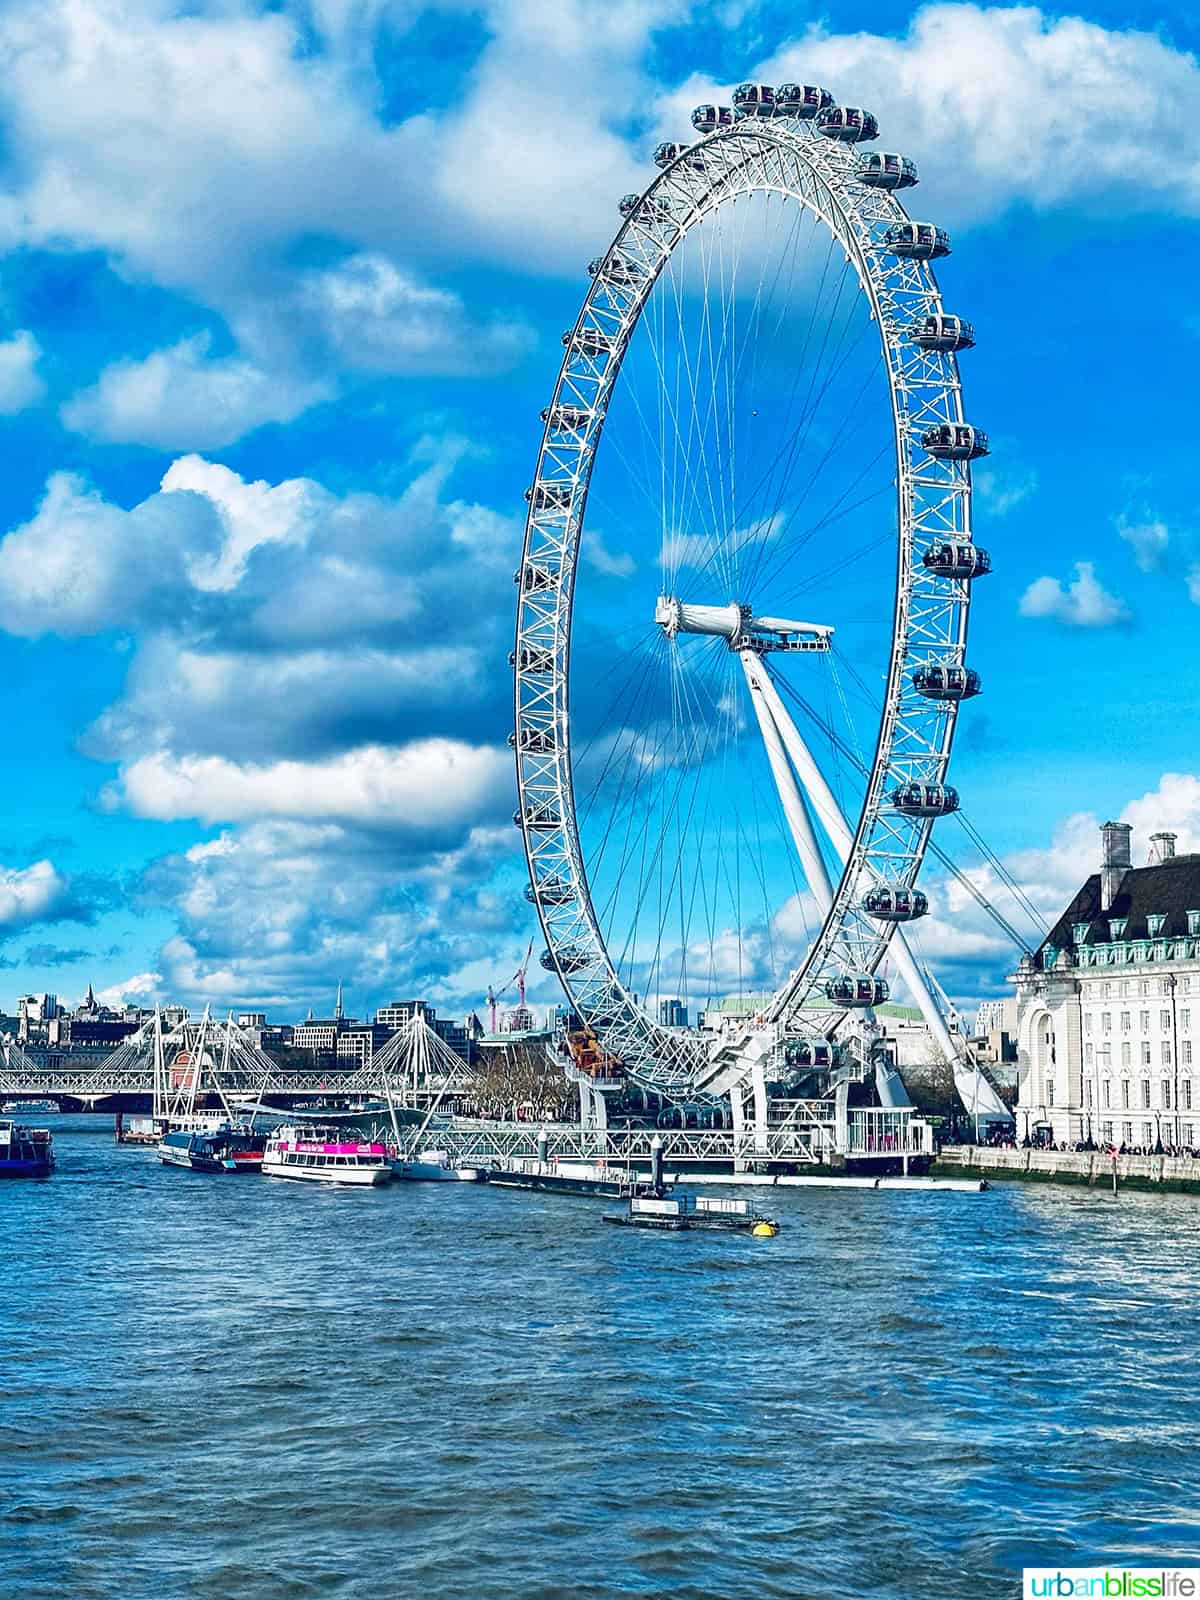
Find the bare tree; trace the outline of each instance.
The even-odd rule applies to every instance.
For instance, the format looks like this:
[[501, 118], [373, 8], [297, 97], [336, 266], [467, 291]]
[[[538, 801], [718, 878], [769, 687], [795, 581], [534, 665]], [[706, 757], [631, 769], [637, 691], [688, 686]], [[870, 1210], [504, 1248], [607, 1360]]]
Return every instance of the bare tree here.
[[554, 1063], [540, 1045], [519, 1044], [487, 1049], [475, 1087], [475, 1099], [484, 1115], [500, 1118], [526, 1120], [572, 1120], [577, 1114], [577, 1090], [567, 1079], [561, 1065]]

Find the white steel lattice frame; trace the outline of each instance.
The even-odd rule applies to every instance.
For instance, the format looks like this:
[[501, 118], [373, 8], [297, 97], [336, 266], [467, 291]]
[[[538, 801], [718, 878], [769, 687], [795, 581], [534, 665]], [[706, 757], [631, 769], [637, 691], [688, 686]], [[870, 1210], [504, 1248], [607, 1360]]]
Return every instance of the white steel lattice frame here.
[[569, 663], [574, 587], [592, 465], [626, 348], [661, 270], [691, 228], [736, 196], [772, 192], [805, 206], [830, 229], [852, 263], [880, 334], [894, 425], [897, 477], [897, 567], [890, 664], [875, 754], [855, 838], [828, 916], [805, 959], [775, 994], [766, 1019], [778, 1034], [815, 1032], [818, 1020], [800, 1008], [832, 978], [848, 971], [873, 972], [884, 957], [893, 929], [869, 919], [860, 904], [874, 885], [911, 886], [918, 875], [932, 820], [901, 815], [885, 803], [889, 788], [911, 781], [940, 785], [946, 776], [958, 706], [929, 700], [914, 688], [910, 674], [921, 664], [963, 666], [971, 585], [931, 574], [920, 559], [934, 542], [971, 540], [970, 466], [931, 458], [919, 442], [928, 428], [964, 421], [956, 357], [919, 348], [910, 338], [914, 323], [943, 309], [937, 282], [928, 263], [898, 258], [884, 246], [888, 228], [909, 218], [894, 194], [859, 181], [857, 149], [821, 137], [811, 122], [783, 117], [746, 121], [718, 130], [682, 152], [647, 189], [611, 244], [580, 312], [560, 370], [541, 444], [526, 525], [519, 581], [514, 662], [518, 811], [535, 905], [561, 982], [574, 1008], [636, 1080], [669, 1094], [686, 1093], [708, 1075], [708, 1050], [699, 1036], [666, 1031], [635, 1001], [610, 959], [592, 901], [574, 808], [569, 719]]

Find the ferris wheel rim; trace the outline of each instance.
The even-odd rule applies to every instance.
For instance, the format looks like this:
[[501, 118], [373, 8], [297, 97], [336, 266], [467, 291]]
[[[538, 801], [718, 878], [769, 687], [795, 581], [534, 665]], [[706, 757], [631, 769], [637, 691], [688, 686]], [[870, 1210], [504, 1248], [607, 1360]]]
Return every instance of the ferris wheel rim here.
[[[799, 1004], [815, 990], [839, 935], [861, 912], [854, 899], [882, 815], [887, 782], [896, 782], [895, 744], [905, 702], [904, 670], [912, 667], [914, 574], [912, 557], [922, 469], [916, 458], [915, 422], [933, 419], [964, 428], [961, 388], [953, 352], [922, 353], [930, 394], [915, 415], [901, 389], [897, 340], [910, 333], [916, 310], [902, 326], [895, 321], [898, 304], [945, 315], [940, 292], [928, 262], [897, 257], [886, 267], [880, 226], [915, 226], [894, 194], [861, 183], [845, 147], [818, 138], [809, 122], [787, 117], [737, 122], [677, 151], [633, 206], [602, 259], [570, 334], [545, 420], [518, 573], [517, 627], [513, 659], [518, 810], [532, 893], [551, 961], [567, 994], [586, 1025], [624, 1057], [630, 1075], [653, 1089], [688, 1092], [713, 1075], [698, 1041], [666, 1030], [639, 1004], [617, 972], [593, 904], [575, 806], [569, 715], [569, 677], [576, 578], [594, 458], [631, 339], [659, 276], [693, 227], [739, 194], [777, 190], [810, 211], [846, 251], [879, 329], [892, 412], [897, 480], [897, 560], [888, 683], [866, 792], [837, 892], [806, 959], [772, 997], [770, 1021], [797, 1028]], [[964, 581], [938, 592], [936, 602], [950, 622], [934, 655], [939, 665], [963, 669], [971, 586]], [[970, 544], [970, 466], [934, 462], [934, 492], [952, 507], [945, 531]], [[918, 766], [927, 782], [945, 782], [958, 702], [923, 703], [927, 722], [940, 728]], [[905, 881], [911, 888], [923, 860], [932, 820], [910, 818], [898, 826], [907, 841]], [[873, 928], [862, 966], [872, 974], [886, 953], [894, 925]], [[536, 563], [551, 554], [559, 559], [553, 571]], [[589, 340], [599, 348], [572, 365]]]

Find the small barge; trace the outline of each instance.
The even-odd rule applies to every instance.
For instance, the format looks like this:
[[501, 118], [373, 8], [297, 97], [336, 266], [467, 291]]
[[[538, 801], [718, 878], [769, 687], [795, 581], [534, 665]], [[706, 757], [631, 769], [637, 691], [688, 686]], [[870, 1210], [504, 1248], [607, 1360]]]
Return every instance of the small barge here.
[[644, 1194], [630, 1196], [627, 1211], [617, 1214], [603, 1214], [603, 1222], [662, 1231], [682, 1231], [701, 1230], [749, 1233], [755, 1237], [773, 1237], [780, 1231], [776, 1219], [751, 1211], [748, 1201], [734, 1198], [697, 1196], [678, 1191], [672, 1196]]
[[48, 1129], [26, 1127], [8, 1120], [1, 1120], [0, 1125], [0, 1178], [33, 1178], [49, 1176], [55, 1167], [52, 1135]]

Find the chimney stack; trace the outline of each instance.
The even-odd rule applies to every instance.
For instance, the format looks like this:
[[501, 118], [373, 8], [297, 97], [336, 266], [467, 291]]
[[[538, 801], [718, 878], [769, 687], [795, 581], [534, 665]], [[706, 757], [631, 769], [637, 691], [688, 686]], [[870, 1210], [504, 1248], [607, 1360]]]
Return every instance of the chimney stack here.
[[1163, 831], [1151, 835], [1147, 864], [1152, 866], [1162, 864], [1175, 856], [1177, 835], [1171, 832]]
[[1125, 873], [1131, 869], [1131, 825], [1109, 821], [1101, 829], [1103, 845], [1101, 884], [1101, 912], [1105, 913], [1112, 907]]

